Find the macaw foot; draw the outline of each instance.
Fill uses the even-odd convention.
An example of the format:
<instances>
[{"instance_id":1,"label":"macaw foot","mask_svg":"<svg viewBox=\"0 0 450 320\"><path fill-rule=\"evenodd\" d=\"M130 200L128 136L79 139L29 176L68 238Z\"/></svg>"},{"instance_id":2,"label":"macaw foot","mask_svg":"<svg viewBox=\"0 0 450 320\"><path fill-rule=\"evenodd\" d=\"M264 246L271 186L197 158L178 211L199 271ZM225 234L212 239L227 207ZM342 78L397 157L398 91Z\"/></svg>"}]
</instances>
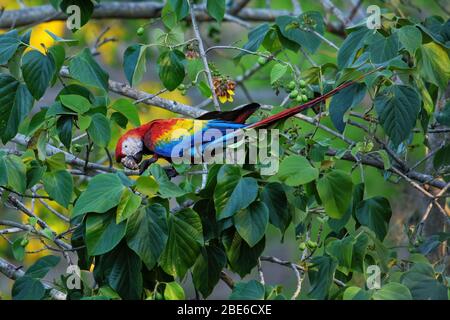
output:
<instances>
[{"instance_id":1,"label":"macaw foot","mask_svg":"<svg viewBox=\"0 0 450 320\"><path fill-rule=\"evenodd\" d=\"M146 159L141 162L139 166L139 175L142 175L149 166L153 163L157 161L157 158L153 157L152 158Z\"/></svg>"},{"instance_id":2,"label":"macaw foot","mask_svg":"<svg viewBox=\"0 0 450 320\"><path fill-rule=\"evenodd\" d=\"M173 167L167 167L169 168L164 168L164 169L166 173L169 178L170 179L175 177L179 174L178 173Z\"/></svg>"}]
</instances>

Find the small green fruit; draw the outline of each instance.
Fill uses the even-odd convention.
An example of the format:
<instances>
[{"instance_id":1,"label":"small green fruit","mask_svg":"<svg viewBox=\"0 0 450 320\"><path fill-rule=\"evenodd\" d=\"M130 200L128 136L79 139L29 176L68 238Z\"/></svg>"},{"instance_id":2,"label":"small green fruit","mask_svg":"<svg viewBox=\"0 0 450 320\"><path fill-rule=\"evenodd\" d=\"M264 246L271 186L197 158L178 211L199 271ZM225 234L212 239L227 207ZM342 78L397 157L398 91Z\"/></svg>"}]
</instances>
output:
<instances>
[{"instance_id":1,"label":"small green fruit","mask_svg":"<svg viewBox=\"0 0 450 320\"><path fill-rule=\"evenodd\" d=\"M305 94L309 91L305 88L301 88L300 92L303 94Z\"/></svg>"},{"instance_id":2,"label":"small green fruit","mask_svg":"<svg viewBox=\"0 0 450 320\"><path fill-rule=\"evenodd\" d=\"M303 250L302 251L306 249L306 244L303 242L299 244L299 250Z\"/></svg>"},{"instance_id":3,"label":"small green fruit","mask_svg":"<svg viewBox=\"0 0 450 320\"><path fill-rule=\"evenodd\" d=\"M182 90L181 91L181 95L185 96L187 93L186 89Z\"/></svg>"},{"instance_id":4,"label":"small green fruit","mask_svg":"<svg viewBox=\"0 0 450 320\"><path fill-rule=\"evenodd\" d=\"M29 243L29 240L27 238L23 238L20 243L20 244L22 247L26 247Z\"/></svg>"},{"instance_id":5,"label":"small green fruit","mask_svg":"<svg viewBox=\"0 0 450 320\"><path fill-rule=\"evenodd\" d=\"M184 84L180 84L178 87L178 89L182 91L185 90L185 85Z\"/></svg>"},{"instance_id":6,"label":"small green fruit","mask_svg":"<svg viewBox=\"0 0 450 320\"><path fill-rule=\"evenodd\" d=\"M303 80L299 80L299 86L302 88L306 87L306 82Z\"/></svg>"},{"instance_id":7,"label":"small green fruit","mask_svg":"<svg viewBox=\"0 0 450 320\"><path fill-rule=\"evenodd\" d=\"M259 57L257 61L259 65L263 65L267 63L267 59L263 57Z\"/></svg>"},{"instance_id":8,"label":"small green fruit","mask_svg":"<svg viewBox=\"0 0 450 320\"><path fill-rule=\"evenodd\" d=\"M288 89L292 90L294 89L296 85L294 81L290 81L287 86Z\"/></svg>"},{"instance_id":9,"label":"small green fruit","mask_svg":"<svg viewBox=\"0 0 450 320\"><path fill-rule=\"evenodd\" d=\"M301 97L301 98L303 102L307 102L308 101L308 97L306 95L302 94Z\"/></svg>"},{"instance_id":10,"label":"small green fruit","mask_svg":"<svg viewBox=\"0 0 450 320\"><path fill-rule=\"evenodd\" d=\"M295 99L295 101L300 103L300 102L304 101L302 99L302 95L298 95Z\"/></svg>"},{"instance_id":11,"label":"small green fruit","mask_svg":"<svg viewBox=\"0 0 450 320\"><path fill-rule=\"evenodd\" d=\"M306 242L307 247L311 249L317 248L317 243L315 241L309 240Z\"/></svg>"},{"instance_id":12,"label":"small green fruit","mask_svg":"<svg viewBox=\"0 0 450 320\"><path fill-rule=\"evenodd\" d=\"M144 31L144 26L143 28L142 26L138 28L136 33L137 33L138 36L142 36L143 35L145 30Z\"/></svg>"},{"instance_id":13,"label":"small green fruit","mask_svg":"<svg viewBox=\"0 0 450 320\"><path fill-rule=\"evenodd\" d=\"M298 95L298 90L294 90L290 93L289 97L292 99L295 99Z\"/></svg>"}]
</instances>

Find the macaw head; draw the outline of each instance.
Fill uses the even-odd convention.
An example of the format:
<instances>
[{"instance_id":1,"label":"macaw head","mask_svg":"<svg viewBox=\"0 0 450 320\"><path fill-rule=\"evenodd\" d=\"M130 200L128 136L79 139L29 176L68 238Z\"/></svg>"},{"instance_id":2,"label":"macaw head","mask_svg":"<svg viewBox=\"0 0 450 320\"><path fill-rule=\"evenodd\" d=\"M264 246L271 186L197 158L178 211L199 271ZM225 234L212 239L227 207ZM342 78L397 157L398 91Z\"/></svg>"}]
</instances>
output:
<instances>
[{"instance_id":1,"label":"macaw head","mask_svg":"<svg viewBox=\"0 0 450 320\"><path fill-rule=\"evenodd\" d=\"M143 154L143 142L141 138L137 136L130 135L124 134L119 140L116 146L115 155L117 163L122 163L126 168L134 170L138 169L138 164L141 162Z\"/></svg>"},{"instance_id":2,"label":"macaw head","mask_svg":"<svg viewBox=\"0 0 450 320\"><path fill-rule=\"evenodd\" d=\"M139 164L142 160L145 150L144 139L145 135L149 129L149 124L147 124L134 129L130 130L120 137L117 143L115 153L115 158L118 163L122 163L126 168L130 169L135 170L139 168Z\"/></svg>"}]
</instances>

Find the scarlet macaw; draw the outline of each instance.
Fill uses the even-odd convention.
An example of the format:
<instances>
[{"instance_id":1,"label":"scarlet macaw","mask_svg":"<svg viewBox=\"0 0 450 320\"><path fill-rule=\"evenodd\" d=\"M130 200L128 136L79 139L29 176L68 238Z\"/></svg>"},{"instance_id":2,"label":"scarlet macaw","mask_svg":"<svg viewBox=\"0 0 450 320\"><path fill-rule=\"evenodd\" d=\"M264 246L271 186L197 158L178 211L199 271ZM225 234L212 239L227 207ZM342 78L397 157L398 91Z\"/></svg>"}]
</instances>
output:
<instances>
[{"instance_id":1,"label":"scarlet macaw","mask_svg":"<svg viewBox=\"0 0 450 320\"><path fill-rule=\"evenodd\" d=\"M194 145L194 136L201 134L208 129L217 129L224 132L227 130L233 130L265 127L280 120L288 118L304 110L314 106L320 103L343 89L348 87L368 74L378 70L376 69L353 81L344 83L327 93L296 107L290 108L252 124L245 124L246 119L257 110L260 105L256 103L252 103L241 108L232 111L222 112L217 111L209 112L196 119L175 118L169 119L160 119L154 120L139 127L128 131L120 138L116 146L115 155L117 162L122 164L129 169L138 169L142 172L152 163L159 158L164 158L170 162L173 149L183 139L188 138L192 145L192 150L196 150L199 146ZM151 154L152 158L145 161L139 166L142 160L143 154ZM180 135L175 134L176 129L185 129ZM202 151L206 145L201 145Z\"/></svg>"}]
</instances>

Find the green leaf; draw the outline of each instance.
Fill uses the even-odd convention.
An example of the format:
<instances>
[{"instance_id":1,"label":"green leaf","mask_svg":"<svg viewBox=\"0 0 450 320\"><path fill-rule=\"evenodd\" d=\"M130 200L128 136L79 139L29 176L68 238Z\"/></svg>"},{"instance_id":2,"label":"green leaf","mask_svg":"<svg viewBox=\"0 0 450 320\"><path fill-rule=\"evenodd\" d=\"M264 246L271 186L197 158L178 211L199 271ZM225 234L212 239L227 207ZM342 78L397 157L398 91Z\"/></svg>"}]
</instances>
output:
<instances>
[{"instance_id":1,"label":"green leaf","mask_svg":"<svg viewBox=\"0 0 450 320\"><path fill-rule=\"evenodd\" d=\"M414 300L448 300L448 291L447 287L440 282L435 278L435 273L431 265L424 263L415 263L411 269L403 274L401 278L401 283L409 288L411 295Z\"/></svg>"},{"instance_id":2,"label":"green leaf","mask_svg":"<svg viewBox=\"0 0 450 320\"><path fill-rule=\"evenodd\" d=\"M160 259L160 264L164 271L168 274L182 278L186 272L195 262L200 253L200 249L203 243L202 227L200 218L196 212L191 209L185 209L170 216L168 223L169 235L166 247Z\"/></svg>"},{"instance_id":3,"label":"green leaf","mask_svg":"<svg viewBox=\"0 0 450 320\"><path fill-rule=\"evenodd\" d=\"M92 139L94 143L103 148L107 146L111 139L111 130L109 121L103 114L97 113L91 117L91 122L89 127L87 131L89 135Z\"/></svg>"},{"instance_id":4,"label":"green leaf","mask_svg":"<svg viewBox=\"0 0 450 320\"><path fill-rule=\"evenodd\" d=\"M50 255L42 257L38 260L25 272L25 276L26 276L37 279L41 279L45 277L50 270L57 266L61 259L60 257L51 255Z\"/></svg>"},{"instance_id":5,"label":"green leaf","mask_svg":"<svg viewBox=\"0 0 450 320\"><path fill-rule=\"evenodd\" d=\"M146 71L146 56L145 52L146 50L146 46L138 44L130 46L126 49L124 53L123 64L124 71L127 79L131 86L138 84L141 80Z\"/></svg>"},{"instance_id":6,"label":"green leaf","mask_svg":"<svg viewBox=\"0 0 450 320\"><path fill-rule=\"evenodd\" d=\"M256 199L258 192L258 186L257 181L253 178L240 178L236 184L229 180L234 178L233 172L238 173L233 169L223 166L219 172L218 181L214 194L214 200L218 220L224 219L232 216L238 211L246 208ZM232 175L227 175L230 171ZM235 184L235 187L232 185Z\"/></svg>"},{"instance_id":7,"label":"green leaf","mask_svg":"<svg viewBox=\"0 0 450 320\"><path fill-rule=\"evenodd\" d=\"M182 189L177 185L169 180L163 168L158 164L152 164L150 167L150 172L154 178L158 183L159 188L157 188L159 195L164 198L180 197L188 193ZM155 186L150 185L151 188Z\"/></svg>"},{"instance_id":8,"label":"green leaf","mask_svg":"<svg viewBox=\"0 0 450 320\"><path fill-rule=\"evenodd\" d=\"M65 61L66 55L64 47L61 45L54 45L48 49L48 53L52 58L54 62L55 66L55 71L52 78L51 83L51 85L54 85L56 81L61 68L63 65Z\"/></svg>"},{"instance_id":9,"label":"green leaf","mask_svg":"<svg viewBox=\"0 0 450 320\"><path fill-rule=\"evenodd\" d=\"M176 282L170 282L165 284L164 295L165 300L185 300L185 296L184 289Z\"/></svg>"},{"instance_id":10,"label":"green leaf","mask_svg":"<svg viewBox=\"0 0 450 320\"><path fill-rule=\"evenodd\" d=\"M38 161L34 160L32 160L29 165L29 169L27 171L27 188L30 188L36 184L40 181L46 169L46 167L41 165Z\"/></svg>"},{"instance_id":11,"label":"green leaf","mask_svg":"<svg viewBox=\"0 0 450 320\"><path fill-rule=\"evenodd\" d=\"M75 84L69 84L64 87L58 94L55 100L59 101L60 99L59 97L63 95L78 95L83 97L87 99L91 103L95 101L95 98L91 91L85 87L81 85Z\"/></svg>"},{"instance_id":12,"label":"green leaf","mask_svg":"<svg viewBox=\"0 0 450 320\"><path fill-rule=\"evenodd\" d=\"M321 39L311 31L314 31L321 35L323 35L325 28L322 15L318 12L315 11L303 12L299 17L285 16L280 16L275 19L275 23L279 28L283 36L292 41L305 48L309 53L313 53L317 50L321 43Z\"/></svg>"},{"instance_id":13,"label":"green leaf","mask_svg":"<svg viewBox=\"0 0 450 320\"><path fill-rule=\"evenodd\" d=\"M7 185L8 183L7 169L6 165L1 153L0 154L0 185Z\"/></svg>"},{"instance_id":14,"label":"green leaf","mask_svg":"<svg viewBox=\"0 0 450 320\"><path fill-rule=\"evenodd\" d=\"M266 35L270 29L270 28L269 24L265 23L264 23L252 29L248 34L248 39L247 43L243 46L243 49L253 52L256 52L263 42ZM242 51L238 54L236 58L240 58L248 53Z\"/></svg>"},{"instance_id":15,"label":"green leaf","mask_svg":"<svg viewBox=\"0 0 450 320\"><path fill-rule=\"evenodd\" d=\"M233 216L234 226L235 224L236 229L242 238L252 247L255 245L263 238L268 225L269 217L269 211L263 202L257 201L252 203L246 208L240 211Z\"/></svg>"},{"instance_id":16,"label":"green leaf","mask_svg":"<svg viewBox=\"0 0 450 320\"><path fill-rule=\"evenodd\" d=\"M114 210L108 211L110 212L98 214L92 213L87 216L86 223L86 237L85 235L87 249L90 256L95 256L104 254L110 251L118 245L118 244L125 235L126 229L126 223L124 222L116 224Z\"/></svg>"},{"instance_id":17,"label":"green leaf","mask_svg":"<svg viewBox=\"0 0 450 320\"><path fill-rule=\"evenodd\" d=\"M58 134L58 137L63 144L69 150L72 142L72 140L73 118L70 116L66 116L62 115L64 116L59 117L57 121L56 126Z\"/></svg>"},{"instance_id":18,"label":"green leaf","mask_svg":"<svg viewBox=\"0 0 450 320\"><path fill-rule=\"evenodd\" d=\"M80 10L80 27L84 26L89 20L91 17L93 13L94 9L94 5L92 1L88 0L62 0L60 4L60 6L61 10L65 13L74 14L74 12L69 10L69 12L68 13L67 8L73 5L77 5ZM72 32L79 30L74 28Z\"/></svg>"},{"instance_id":19,"label":"green leaf","mask_svg":"<svg viewBox=\"0 0 450 320\"><path fill-rule=\"evenodd\" d=\"M112 104L111 108L119 112L125 116L133 125L137 127L141 125L136 105L127 99L123 98L117 100Z\"/></svg>"},{"instance_id":20,"label":"green leaf","mask_svg":"<svg viewBox=\"0 0 450 320\"><path fill-rule=\"evenodd\" d=\"M207 0L207 10L210 16L214 18L216 21L220 22L223 20L226 9L225 7L226 5L225 0Z\"/></svg>"},{"instance_id":21,"label":"green leaf","mask_svg":"<svg viewBox=\"0 0 450 320\"><path fill-rule=\"evenodd\" d=\"M444 146L438 150L434 156L433 161L433 165L435 169L439 169L440 167L447 166L450 164L450 144L445 146Z\"/></svg>"},{"instance_id":22,"label":"green leaf","mask_svg":"<svg viewBox=\"0 0 450 320\"><path fill-rule=\"evenodd\" d=\"M192 273L193 281L196 289L202 294L204 298L208 297L211 293L220 279L220 274L222 270L226 265L227 258L224 251L221 247L210 244L204 247L202 251L194 265Z\"/></svg>"},{"instance_id":23,"label":"green leaf","mask_svg":"<svg viewBox=\"0 0 450 320\"><path fill-rule=\"evenodd\" d=\"M175 90L182 82L185 76L185 71L184 67L185 55L181 51L174 49L176 50L172 50L164 52L159 56L157 64L158 72L160 78L166 88L170 91Z\"/></svg>"},{"instance_id":24,"label":"green leaf","mask_svg":"<svg viewBox=\"0 0 450 320\"><path fill-rule=\"evenodd\" d=\"M156 265L160 256L164 249L168 238L168 230L166 212L165 208L158 204L154 204L144 208L143 208L133 215L128 221L126 238L129 249L130 248L139 256L149 270L153 269Z\"/></svg>"},{"instance_id":25,"label":"green leaf","mask_svg":"<svg viewBox=\"0 0 450 320\"><path fill-rule=\"evenodd\" d=\"M348 236L343 239L337 239L328 243L326 246L326 252L331 256L335 257L338 262L339 268L345 275L348 275L352 267L353 247L356 241L353 236Z\"/></svg>"},{"instance_id":26,"label":"green leaf","mask_svg":"<svg viewBox=\"0 0 450 320\"><path fill-rule=\"evenodd\" d=\"M0 76L0 134L1 140L5 143L12 139L17 133L20 125L32 109L33 103L33 98L25 85L21 83L11 76L3 73Z\"/></svg>"},{"instance_id":27,"label":"green leaf","mask_svg":"<svg viewBox=\"0 0 450 320\"><path fill-rule=\"evenodd\" d=\"M380 123L387 134L395 145L397 146L408 137L415 125L421 106L421 99L417 91L410 87L403 85L393 85L386 88L377 94L374 102Z\"/></svg>"},{"instance_id":28,"label":"green leaf","mask_svg":"<svg viewBox=\"0 0 450 320\"><path fill-rule=\"evenodd\" d=\"M376 236L382 241L385 237L387 233L390 219L392 214L391 208L388 199L381 197L372 197L374 198L367 199L359 203L356 210L356 218L360 224L366 226L375 232Z\"/></svg>"},{"instance_id":29,"label":"green leaf","mask_svg":"<svg viewBox=\"0 0 450 320\"><path fill-rule=\"evenodd\" d=\"M196 79L198 74L202 71L204 67L202 62L201 59L197 58L195 59L188 59L186 63L186 69L187 75L191 81L197 80Z\"/></svg>"},{"instance_id":30,"label":"green leaf","mask_svg":"<svg viewBox=\"0 0 450 320\"><path fill-rule=\"evenodd\" d=\"M255 280L251 280L248 282L241 282L236 284L229 298L231 300L264 300L265 294L265 289L263 285L259 282Z\"/></svg>"},{"instance_id":31,"label":"green leaf","mask_svg":"<svg viewBox=\"0 0 450 320\"><path fill-rule=\"evenodd\" d=\"M53 172L48 172L44 174L43 179L44 188L51 198L67 209L72 196L73 186L73 180L71 174L65 170Z\"/></svg>"},{"instance_id":32,"label":"green leaf","mask_svg":"<svg viewBox=\"0 0 450 320\"><path fill-rule=\"evenodd\" d=\"M177 24L177 22L178 22L176 13L173 10L171 6L169 1L167 1L164 6L161 12L161 19L164 25L170 30L174 28Z\"/></svg>"},{"instance_id":33,"label":"green leaf","mask_svg":"<svg viewBox=\"0 0 450 320\"><path fill-rule=\"evenodd\" d=\"M46 164L47 164L50 171L52 171L65 170L66 168L65 160L65 156L63 152L58 152L50 157L46 158Z\"/></svg>"},{"instance_id":34,"label":"green leaf","mask_svg":"<svg viewBox=\"0 0 450 320\"><path fill-rule=\"evenodd\" d=\"M352 180L348 173L340 170L333 170L322 177L317 184L317 190L327 213L331 218L338 219L343 217L351 202L353 185Z\"/></svg>"},{"instance_id":35,"label":"green leaf","mask_svg":"<svg viewBox=\"0 0 450 320\"><path fill-rule=\"evenodd\" d=\"M258 243L255 246L251 247L243 240L239 233L233 230L230 230L222 237L224 246L225 246L227 256L231 269L242 277L251 272L251 270L258 264L258 259L262 253L265 247L265 237Z\"/></svg>"},{"instance_id":36,"label":"green leaf","mask_svg":"<svg viewBox=\"0 0 450 320\"><path fill-rule=\"evenodd\" d=\"M11 247L14 259L18 261L23 261L25 256L25 247L22 245L23 237L19 237L12 243Z\"/></svg>"},{"instance_id":37,"label":"green leaf","mask_svg":"<svg viewBox=\"0 0 450 320\"><path fill-rule=\"evenodd\" d=\"M94 275L99 274L106 280L108 285L118 293L122 299L131 300L137 300L142 298L143 284L143 280L141 271L142 265L140 258L122 242L112 251L100 257L100 262L95 266Z\"/></svg>"},{"instance_id":38,"label":"green leaf","mask_svg":"<svg viewBox=\"0 0 450 320\"><path fill-rule=\"evenodd\" d=\"M420 74L425 80L434 84L438 86L443 90L447 87L450 77L450 59L445 49L439 45L433 42L429 42L429 43L422 45L416 54L417 56L417 66Z\"/></svg>"},{"instance_id":39,"label":"green leaf","mask_svg":"<svg viewBox=\"0 0 450 320\"><path fill-rule=\"evenodd\" d=\"M6 167L6 171L8 180L8 185L14 190L20 193L24 193L26 189L26 168L22 160L18 156L10 155L4 158L4 162Z\"/></svg>"},{"instance_id":40,"label":"green leaf","mask_svg":"<svg viewBox=\"0 0 450 320\"><path fill-rule=\"evenodd\" d=\"M364 262L367 251L367 248L369 244L369 237L365 232L361 232L355 237L356 241L354 244L353 248L352 261L351 265L353 270L364 274L365 264Z\"/></svg>"},{"instance_id":41,"label":"green leaf","mask_svg":"<svg viewBox=\"0 0 450 320\"><path fill-rule=\"evenodd\" d=\"M0 64L2 65L7 64L10 59L12 58L19 47L20 43L20 41L17 30L15 29L0 35Z\"/></svg>"},{"instance_id":42,"label":"green leaf","mask_svg":"<svg viewBox=\"0 0 450 320\"><path fill-rule=\"evenodd\" d=\"M145 176L141 176L137 179L136 184L136 191L137 191L144 195L151 197L155 196L158 191L159 187L157 181L152 177Z\"/></svg>"},{"instance_id":43,"label":"green leaf","mask_svg":"<svg viewBox=\"0 0 450 320\"><path fill-rule=\"evenodd\" d=\"M371 296L370 292L366 291L365 290L358 287L348 287L344 292L343 296L343 300L368 300L372 297Z\"/></svg>"},{"instance_id":44,"label":"green leaf","mask_svg":"<svg viewBox=\"0 0 450 320\"><path fill-rule=\"evenodd\" d=\"M443 109L436 115L436 120L441 124L448 126L450 126L450 101L448 101L445 105Z\"/></svg>"},{"instance_id":45,"label":"green leaf","mask_svg":"<svg viewBox=\"0 0 450 320\"><path fill-rule=\"evenodd\" d=\"M227 165L223 165L219 170L214 178L216 182L214 189L214 201L217 214L221 214L221 212L227 204L228 200L232 194L235 188L239 182L241 178L241 172L239 167L235 166ZM211 181L211 179L207 179Z\"/></svg>"},{"instance_id":46,"label":"green leaf","mask_svg":"<svg viewBox=\"0 0 450 320\"><path fill-rule=\"evenodd\" d=\"M281 78L282 78L288 69L288 66L283 64L277 63L272 67L270 75L270 80L271 84L273 84Z\"/></svg>"},{"instance_id":47,"label":"green leaf","mask_svg":"<svg viewBox=\"0 0 450 320\"><path fill-rule=\"evenodd\" d=\"M297 186L305 184L315 180L319 177L319 170L313 167L305 157L297 155L292 155L287 157L281 162L277 177L284 182L287 186Z\"/></svg>"},{"instance_id":48,"label":"green leaf","mask_svg":"<svg viewBox=\"0 0 450 320\"><path fill-rule=\"evenodd\" d=\"M124 129L126 129L128 124L128 119L120 113L118 112L113 112L110 117L110 120L116 123L117 123L117 125Z\"/></svg>"},{"instance_id":49,"label":"green leaf","mask_svg":"<svg viewBox=\"0 0 450 320\"><path fill-rule=\"evenodd\" d=\"M370 34L370 29L363 27L351 33L346 37L339 50L337 57L337 63L339 68L342 69L348 67L352 65L359 50L364 46L366 37Z\"/></svg>"},{"instance_id":50,"label":"green leaf","mask_svg":"<svg viewBox=\"0 0 450 320\"><path fill-rule=\"evenodd\" d=\"M269 217L270 223L280 229L283 234L291 222L292 216L288 207L288 202L286 194L283 187L280 183L274 182L266 184L260 196L262 200L267 207L269 211Z\"/></svg>"},{"instance_id":51,"label":"green leaf","mask_svg":"<svg viewBox=\"0 0 450 320\"><path fill-rule=\"evenodd\" d=\"M210 98L212 93L210 87L208 85L205 81L200 81L198 84L197 89L199 90L203 97L208 98Z\"/></svg>"},{"instance_id":52,"label":"green leaf","mask_svg":"<svg viewBox=\"0 0 450 320\"><path fill-rule=\"evenodd\" d=\"M71 59L69 66L69 72L72 77L82 83L102 89L108 92L108 84L109 76L99 65L94 59L89 49L87 48Z\"/></svg>"},{"instance_id":53,"label":"green leaf","mask_svg":"<svg viewBox=\"0 0 450 320\"><path fill-rule=\"evenodd\" d=\"M13 300L41 300L45 295L46 290L40 280L35 279L27 276L24 276L17 279L14 283L12 288L12 292L11 292Z\"/></svg>"},{"instance_id":54,"label":"green leaf","mask_svg":"<svg viewBox=\"0 0 450 320\"><path fill-rule=\"evenodd\" d=\"M68 95L59 95L59 99L63 105L71 110L76 112L80 114L84 114L86 112L91 108L91 104L89 100L84 97L80 95L70 94L66 94Z\"/></svg>"},{"instance_id":55,"label":"green leaf","mask_svg":"<svg viewBox=\"0 0 450 320\"><path fill-rule=\"evenodd\" d=\"M391 163L389 156L385 150L378 150L377 152L382 160L383 161L384 169L385 170L389 170L391 167L392 166Z\"/></svg>"},{"instance_id":56,"label":"green leaf","mask_svg":"<svg viewBox=\"0 0 450 320\"><path fill-rule=\"evenodd\" d=\"M450 22L446 21L440 17L436 16L432 16L426 18L423 24L416 25L423 30L422 31L432 38L435 42L439 43L448 49L450 48L450 32L449 34L450 26Z\"/></svg>"},{"instance_id":57,"label":"green leaf","mask_svg":"<svg viewBox=\"0 0 450 320\"><path fill-rule=\"evenodd\" d=\"M390 282L385 285L380 289L375 291L372 297L373 300L412 300L412 298L409 288L402 284L394 282Z\"/></svg>"},{"instance_id":58,"label":"green leaf","mask_svg":"<svg viewBox=\"0 0 450 320\"><path fill-rule=\"evenodd\" d=\"M96 212L101 213L105 212L119 204L121 196L124 187L118 176L114 174L100 174L91 179L86 190L81 194L76 203L73 211L72 218L74 218L88 212Z\"/></svg>"},{"instance_id":59,"label":"green leaf","mask_svg":"<svg viewBox=\"0 0 450 320\"><path fill-rule=\"evenodd\" d=\"M128 219L134 212L136 212L140 205L142 200L142 198L134 193L128 188L124 188L120 201L117 208L116 217L116 223L119 223L123 221Z\"/></svg>"},{"instance_id":60,"label":"green leaf","mask_svg":"<svg viewBox=\"0 0 450 320\"><path fill-rule=\"evenodd\" d=\"M418 28L414 26L410 25L406 25L399 29L398 28L397 34L400 42L408 52L412 55L414 54L417 49L421 46L422 42L422 34Z\"/></svg>"},{"instance_id":61,"label":"green leaf","mask_svg":"<svg viewBox=\"0 0 450 320\"><path fill-rule=\"evenodd\" d=\"M181 20L187 16L189 12L189 9L188 0L169 0L169 2L176 15L178 21Z\"/></svg>"},{"instance_id":62,"label":"green leaf","mask_svg":"<svg viewBox=\"0 0 450 320\"><path fill-rule=\"evenodd\" d=\"M387 37L382 36L380 33L376 33L368 37L369 42L367 50L370 54L370 58L373 63L378 64L388 61L394 58L398 55L399 46L397 34L393 34Z\"/></svg>"},{"instance_id":63,"label":"green leaf","mask_svg":"<svg viewBox=\"0 0 450 320\"><path fill-rule=\"evenodd\" d=\"M314 299L322 300L328 298L329 290L333 282L335 270L336 270L337 264L336 260L331 257L327 256L316 256L311 261L312 265L308 269L308 276L310 280L311 288L308 294L308 297Z\"/></svg>"},{"instance_id":64,"label":"green leaf","mask_svg":"<svg viewBox=\"0 0 450 320\"><path fill-rule=\"evenodd\" d=\"M345 124L343 120L344 114L348 110L357 106L363 99L366 94L366 87L364 83L356 83L346 88L345 88L332 97L330 102L329 109L330 117L333 124L338 131L342 133L345 128Z\"/></svg>"},{"instance_id":65,"label":"green leaf","mask_svg":"<svg viewBox=\"0 0 450 320\"><path fill-rule=\"evenodd\" d=\"M35 99L38 100L43 96L53 77L56 70L55 63L51 55L45 55L36 50L26 52L22 60L22 72L24 80L29 90Z\"/></svg>"}]
</instances>

